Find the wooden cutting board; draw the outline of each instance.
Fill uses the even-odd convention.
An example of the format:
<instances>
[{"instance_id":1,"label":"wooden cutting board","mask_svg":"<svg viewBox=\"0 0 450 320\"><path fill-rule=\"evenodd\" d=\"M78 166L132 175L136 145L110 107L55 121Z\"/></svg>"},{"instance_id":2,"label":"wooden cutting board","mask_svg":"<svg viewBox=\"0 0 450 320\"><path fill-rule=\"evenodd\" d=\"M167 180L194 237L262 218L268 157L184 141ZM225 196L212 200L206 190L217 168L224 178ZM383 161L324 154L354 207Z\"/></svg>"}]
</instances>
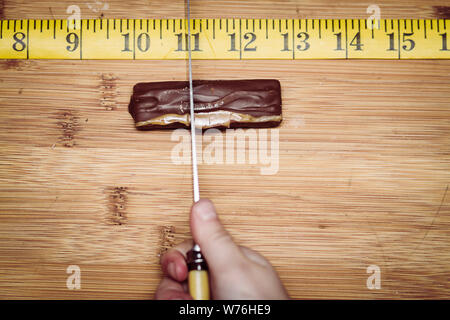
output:
<instances>
[{"instance_id":1,"label":"wooden cutting board","mask_svg":"<svg viewBox=\"0 0 450 320\"><path fill-rule=\"evenodd\" d=\"M236 79L269 78L279 79L282 85L284 122L279 130L279 169L275 175L261 175L259 164L203 164L199 166L201 194L215 202L222 221L238 243L259 250L272 262L293 298L450 298L450 194L450 61L193 61L195 79ZM189 165L175 165L170 157L176 144L170 132L137 132L126 109L132 88L139 81L186 80L186 63L182 61L0 61L0 298L77 298L151 299L161 277L159 256L164 250L189 237L188 217L191 203L191 169ZM212 1L194 0L192 4L192 17L231 17L366 18L369 2L312 0L295 1ZM83 18L139 18L184 17L184 1L128 1L108 0L108 8L91 1L78 1ZM0 0L0 19L67 18L66 8L74 1L34 1ZM443 1L379 0L382 18L434 18L448 16L449 8L441 8ZM81 268L81 290L68 290L66 268L75 264ZM367 268L372 265L380 267L381 290L367 289Z\"/></svg>"}]
</instances>

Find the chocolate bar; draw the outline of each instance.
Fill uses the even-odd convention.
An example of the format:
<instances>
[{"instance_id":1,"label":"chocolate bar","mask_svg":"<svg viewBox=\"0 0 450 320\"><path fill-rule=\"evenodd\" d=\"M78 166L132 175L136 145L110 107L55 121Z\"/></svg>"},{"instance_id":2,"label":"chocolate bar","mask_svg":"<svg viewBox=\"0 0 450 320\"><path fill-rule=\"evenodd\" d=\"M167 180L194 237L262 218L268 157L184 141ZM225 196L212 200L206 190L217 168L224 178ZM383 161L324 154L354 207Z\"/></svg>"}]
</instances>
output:
<instances>
[{"instance_id":1,"label":"chocolate bar","mask_svg":"<svg viewBox=\"0 0 450 320\"><path fill-rule=\"evenodd\" d=\"M282 122L281 101L281 88L278 80L193 80L195 123L196 127L204 129L213 128L225 129L230 128L265 128L278 126ZM129 111L135 122L136 128L141 130L187 128L190 126L189 84L186 80L167 82L139 83L135 85L129 106Z\"/></svg>"}]
</instances>

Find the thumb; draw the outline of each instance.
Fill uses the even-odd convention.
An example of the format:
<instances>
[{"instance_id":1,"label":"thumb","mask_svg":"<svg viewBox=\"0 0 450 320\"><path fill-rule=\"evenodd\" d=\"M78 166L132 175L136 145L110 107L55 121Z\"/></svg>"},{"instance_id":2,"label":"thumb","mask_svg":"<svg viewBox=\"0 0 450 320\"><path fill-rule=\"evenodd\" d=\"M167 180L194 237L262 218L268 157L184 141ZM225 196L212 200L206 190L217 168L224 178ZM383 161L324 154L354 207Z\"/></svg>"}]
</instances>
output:
<instances>
[{"instance_id":1,"label":"thumb","mask_svg":"<svg viewBox=\"0 0 450 320\"><path fill-rule=\"evenodd\" d=\"M219 220L213 203L207 199L202 199L194 204L191 210L191 229L194 240L200 247L203 255L204 255L210 269L216 272L222 270L244 258L243 254L237 245L233 241L229 233L224 228Z\"/></svg>"}]
</instances>

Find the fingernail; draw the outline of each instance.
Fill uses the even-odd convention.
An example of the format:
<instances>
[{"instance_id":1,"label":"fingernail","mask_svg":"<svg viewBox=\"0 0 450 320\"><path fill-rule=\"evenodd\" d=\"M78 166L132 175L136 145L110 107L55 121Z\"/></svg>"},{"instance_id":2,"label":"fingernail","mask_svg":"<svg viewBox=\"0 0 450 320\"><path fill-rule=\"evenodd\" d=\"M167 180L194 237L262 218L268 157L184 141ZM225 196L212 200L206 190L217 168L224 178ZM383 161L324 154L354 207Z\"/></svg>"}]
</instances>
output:
<instances>
[{"instance_id":1,"label":"fingernail","mask_svg":"<svg viewBox=\"0 0 450 320\"><path fill-rule=\"evenodd\" d=\"M177 274L176 276L176 268L175 263L171 262L170 262L167 268L168 272L171 277L176 278Z\"/></svg>"},{"instance_id":2,"label":"fingernail","mask_svg":"<svg viewBox=\"0 0 450 320\"><path fill-rule=\"evenodd\" d=\"M195 210L196 215L204 221L212 220L212 219L216 218L216 214L215 209L211 202L209 201L201 201L196 205Z\"/></svg>"}]
</instances>

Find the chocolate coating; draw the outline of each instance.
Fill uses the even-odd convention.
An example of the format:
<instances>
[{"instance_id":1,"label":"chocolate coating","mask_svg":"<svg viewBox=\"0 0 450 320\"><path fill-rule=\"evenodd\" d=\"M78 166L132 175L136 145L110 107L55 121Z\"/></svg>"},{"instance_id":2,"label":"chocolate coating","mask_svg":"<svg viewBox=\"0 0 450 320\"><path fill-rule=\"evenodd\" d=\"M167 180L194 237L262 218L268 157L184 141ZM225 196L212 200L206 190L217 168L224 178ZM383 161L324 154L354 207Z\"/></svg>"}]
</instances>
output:
<instances>
[{"instance_id":1,"label":"chocolate coating","mask_svg":"<svg viewBox=\"0 0 450 320\"><path fill-rule=\"evenodd\" d=\"M204 128L263 128L279 126L281 119L281 88L278 80L193 80L194 98L194 111L196 115L196 126ZM160 129L186 128L190 126L189 85L188 81L140 83L135 84L129 106L129 111L133 118L137 128L141 130Z\"/></svg>"}]
</instances>

